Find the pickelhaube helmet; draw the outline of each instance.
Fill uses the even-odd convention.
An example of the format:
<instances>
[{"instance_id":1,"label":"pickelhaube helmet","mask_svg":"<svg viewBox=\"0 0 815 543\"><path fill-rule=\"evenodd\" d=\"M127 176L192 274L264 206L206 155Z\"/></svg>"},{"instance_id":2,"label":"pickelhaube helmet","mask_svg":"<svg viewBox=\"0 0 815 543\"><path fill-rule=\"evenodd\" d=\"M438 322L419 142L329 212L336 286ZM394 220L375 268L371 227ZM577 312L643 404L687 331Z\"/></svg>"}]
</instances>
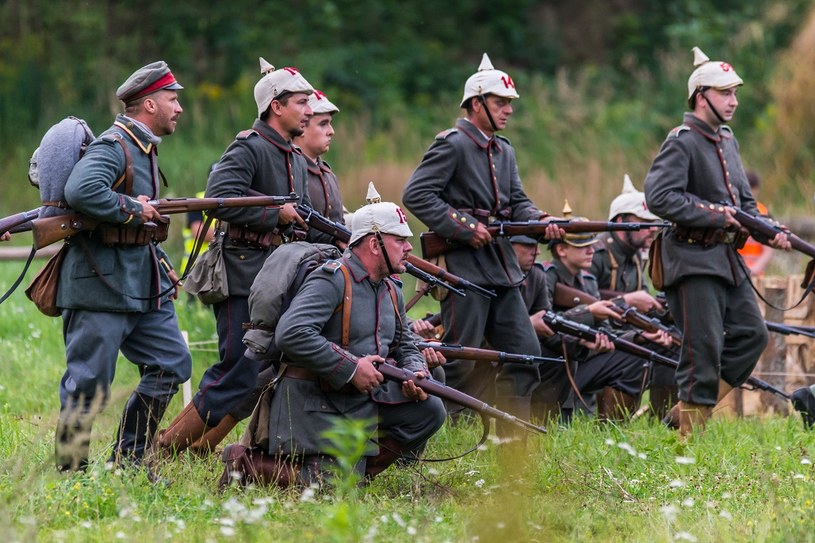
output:
<instances>
[{"instance_id":1,"label":"pickelhaube helmet","mask_svg":"<svg viewBox=\"0 0 815 543\"><path fill-rule=\"evenodd\" d=\"M609 219L610 221L619 215L627 214L631 214L644 221L656 221L660 218L650 212L647 205L644 193L640 191L636 190L629 175L625 173L623 191L612 202L609 209Z\"/></svg>"},{"instance_id":2,"label":"pickelhaube helmet","mask_svg":"<svg viewBox=\"0 0 815 543\"><path fill-rule=\"evenodd\" d=\"M559 243L564 243L576 247L586 247L592 245L596 240L596 235L592 232L585 232L581 233L565 233L561 240L554 239L549 242L550 249ZM589 220L586 217L572 216L572 210L567 200L565 200L562 212L563 218L571 220L573 222L585 222Z\"/></svg>"},{"instance_id":3,"label":"pickelhaube helmet","mask_svg":"<svg viewBox=\"0 0 815 543\"><path fill-rule=\"evenodd\" d=\"M722 61L711 61L707 55L701 51L700 47L693 47L694 59L694 65L696 68L690 76L688 82L688 100L690 101L696 92L703 88L713 88L722 90L743 85L743 81L738 75L735 70L729 63Z\"/></svg>"},{"instance_id":4,"label":"pickelhaube helmet","mask_svg":"<svg viewBox=\"0 0 815 543\"><path fill-rule=\"evenodd\" d=\"M331 102L327 97L325 93L315 88L314 91L309 97L308 104L314 115L327 113L332 114L337 113L340 111L338 107Z\"/></svg>"},{"instance_id":5,"label":"pickelhaube helmet","mask_svg":"<svg viewBox=\"0 0 815 543\"><path fill-rule=\"evenodd\" d=\"M487 54L485 52L477 72L469 77L465 83L464 94L461 103L461 107L465 107L467 102L472 98L481 95L485 96L491 94L507 98L514 99L519 98L514 82L508 74L494 68Z\"/></svg>"},{"instance_id":6,"label":"pickelhaube helmet","mask_svg":"<svg viewBox=\"0 0 815 543\"><path fill-rule=\"evenodd\" d=\"M406 215L400 207L391 202L384 202L372 183L370 181L366 200L368 204L358 209L351 218L351 227L352 233L348 246L353 246L357 241L369 234L377 232L384 234L389 234L401 237L411 237L412 233L408 225Z\"/></svg>"},{"instance_id":7,"label":"pickelhaube helmet","mask_svg":"<svg viewBox=\"0 0 815 543\"><path fill-rule=\"evenodd\" d=\"M277 70L268 62L260 56L259 60L262 77L256 84L254 88L254 95L258 110L258 115L262 115L270 105L271 101L286 93L303 93L311 95L314 89L295 67L285 67Z\"/></svg>"}]
</instances>

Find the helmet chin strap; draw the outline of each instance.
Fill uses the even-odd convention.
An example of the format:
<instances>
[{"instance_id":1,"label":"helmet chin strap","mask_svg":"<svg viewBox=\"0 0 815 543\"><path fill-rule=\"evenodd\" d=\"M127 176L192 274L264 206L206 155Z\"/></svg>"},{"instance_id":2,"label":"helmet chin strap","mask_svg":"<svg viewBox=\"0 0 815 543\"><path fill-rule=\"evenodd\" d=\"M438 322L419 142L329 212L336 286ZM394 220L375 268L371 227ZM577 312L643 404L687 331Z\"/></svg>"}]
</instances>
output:
<instances>
[{"instance_id":1,"label":"helmet chin strap","mask_svg":"<svg viewBox=\"0 0 815 543\"><path fill-rule=\"evenodd\" d=\"M394 275L397 273L394 269L392 265L386 247L385 249L384 241L379 231L376 231L374 234L376 238L383 255L384 259L390 275Z\"/></svg>"},{"instance_id":2,"label":"helmet chin strap","mask_svg":"<svg viewBox=\"0 0 815 543\"><path fill-rule=\"evenodd\" d=\"M477 97L483 106L488 119L492 127L494 132L498 132L498 128L488 107L486 99L484 95L479 93Z\"/></svg>"},{"instance_id":3,"label":"helmet chin strap","mask_svg":"<svg viewBox=\"0 0 815 543\"><path fill-rule=\"evenodd\" d=\"M726 124L726 122L713 105L706 95L704 91L699 93L702 96L709 107L721 124Z\"/></svg>"}]
</instances>

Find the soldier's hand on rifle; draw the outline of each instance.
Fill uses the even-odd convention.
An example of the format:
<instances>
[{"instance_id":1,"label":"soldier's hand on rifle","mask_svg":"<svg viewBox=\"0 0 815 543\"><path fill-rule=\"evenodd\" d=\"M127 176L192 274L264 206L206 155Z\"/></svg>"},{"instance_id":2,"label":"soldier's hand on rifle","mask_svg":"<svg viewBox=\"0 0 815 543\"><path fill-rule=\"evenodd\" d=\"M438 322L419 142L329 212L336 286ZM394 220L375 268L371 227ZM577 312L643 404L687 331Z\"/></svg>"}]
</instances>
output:
<instances>
[{"instance_id":1,"label":"soldier's hand on rifle","mask_svg":"<svg viewBox=\"0 0 815 543\"><path fill-rule=\"evenodd\" d=\"M304 230L308 230L308 225L298 213L294 204L290 203L287 203L279 208L278 221L278 225L287 225L294 222Z\"/></svg>"},{"instance_id":2,"label":"soldier's hand on rifle","mask_svg":"<svg viewBox=\"0 0 815 543\"><path fill-rule=\"evenodd\" d=\"M578 341L583 346L600 353L615 350L615 346L608 336L602 333L598 333L595 337L595 341L591 342L582 339Z\"/></svg>"},{"instance_id":3,"label":"soldier's hand on rifle","mask_svg":"<svg viewBox=\"0 0 815 543\"><path fill-rule=\"evenodd\" d=\"M564 230L555 224L548 224L545 230L544 239L548 241L554 239L562 239L565 234ZM546 219L549 221L556 220L564 220L563 218L551 216L546 214L542 214L541 220Z\"/></svg>"},{"instance_id":4,"label":"soldier's hand on rifle","mask_svg":"<svg viewBox=\"0 0 815 543\"><path fill-rule=\"evenodd\" d=\"M663 330L658 330L655 332L641 332L642 337L646 338L649 341L661 345L665 347L671 347L673 343L670 334Z\"/></svg>"},{"instance_id":5,"label":"soldier's hand on rifle","mask_svg":"<svg viewBox=\"0 0 815 543\"><path fill-rule=\"evenodd\" d=\"M149 203L150 199L147 195L139 195L136 199L142 206L142 210L141 217L144 222L153 221L157 221L161 220L161 215L158 210Z\"/></svg>"},{"instance_id":6,"label":"soldier's hand on rifle","mask_svg":"<svg viewBox=\"0 0 815 543\"><path fill-rule=\"evenodd\" d=\"M376 370L373 362L381 363L385 363L385 359L378 355L368 355L357 360L356 366L356 370L350 382L359 391L365 393L370 392L380 385L384 380L384 376Z\"/></svg>"},{"instance_id":7,"label":"soldier's hand on rifle","mask_svg":"<svg viewBox=\"0 0 815 543\"><path fill-rule=\"evenodd\" d=\"M428 321L423 319L417 319L412 322L410 326L413 332L419 336L426 339L435 339L436 335L435 326Z\"/></svg>"},{"instance_id":8,"label":"soldier's hand on rifle","mask_svg":"<svg viewBox=\"0 0 815 543\"><path fill-rule=\"evenodd\" d=\"M742 227L741 225L735 217L736 213L735 209L726 205L724 208L725 218L725 228L732 227L735 229L741 229Z\"/></svg>"},{"instance_id":9,"label":"soldier's hand on rifle","mask_svg":"<svg viewBox=\"0 0 815 543\"><path fill-rule=\"evenodd\" d=\"M614 304L609 300L600 300L588 305L587 308L594 318L596 320L601 320L609 318L620 321L620 316L614 309Z\"/></svg>"},{"instance_id":10,"label":"soldier's hand on rifle","mask_svg":"<svg viewBox=\"0 0 815 543\"><path fill-rule=\"evenodd\" d=\"M652 310L663 311L664 309L661 303L655 298L647 292L643 290L627 293L623 295L623 299L626 304L633 307L639 311L645 313Z\"/></svg>"},{"instance_id":11,"label":"soldier's hand on rifle","mask_svg":"<svg viewBox=\"0 0 815 543\"><path fill-rule=\"evenodd\" d=\"M478 249L486 245L491 242L492 236L484 225L480 223L476 223L475 232L473 238L468 242L473 248Z\"/></svg>"},{"instance_id":12,"label":"soldier's hand on rifle","mask_svg":"<svg viewBox=\"0 0 815 543\"><path fill-rule=\"evenodd\" d=\"M402 384L402 393L409 399L417 401L425 401L428 397L427 393L416 385L413 381L404 381ZM424 372L415 372L416 379L422 379L427 377Z\"/></svg>"},{"instance_id":13,"label":"soldier's hand on rifle","mask_svg":"<svg viewBox=\"0 0 815 543\"><path fill-rule=\"evenodd\" d=\"M427 364L429 368L434 368L443 364L446 363L446 357L442 354L434 349L430 348L424 348L421 352L424 357Z\"/></svg>"},{"instance_id":14,"label":"soldier's hand on rifle","mask_svg":"<svg viewBox=\"0 0 815 543\"><path fill-rule=\"evenodd\" d=\"M771 247L787 251L790 251L792 247L787 234L783 232L779 232L773 239L768 242Z\"/></svg>"},{"instance_id":15,"label":"soldier's hand on rifle","mask_svg":"<svg viewBox=\"0 0 815 543\"><path fill-rule=\"evenodd\" d=\"M555 335L554 331L546 324L543 318L547 310L542 310L530 316L530 320L536 333L540 337L551 337Z\"/></svg>"},{"instance_id":16,"label":"soldier's hand on rifle","mask_svg":"<svg viewBox=\"0 0 815 543\"><path fill-rule=\"evenodd\" d=\"M4 232L0 237L0 241L9 241L11 238L11 234L8 232Z\"/></svg>"}]
</instances>

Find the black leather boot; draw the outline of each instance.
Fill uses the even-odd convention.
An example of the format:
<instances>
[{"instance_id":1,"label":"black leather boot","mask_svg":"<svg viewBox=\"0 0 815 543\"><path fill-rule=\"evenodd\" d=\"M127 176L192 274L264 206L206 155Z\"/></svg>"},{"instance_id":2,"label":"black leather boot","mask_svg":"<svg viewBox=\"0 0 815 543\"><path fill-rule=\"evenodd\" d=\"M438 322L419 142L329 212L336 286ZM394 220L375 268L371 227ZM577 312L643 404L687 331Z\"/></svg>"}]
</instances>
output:
<instances>
[{"instance_id":1,"label":"black leather boot","mask_svg":"<svg viewBox=\"0 0 815 543\"><path fill-rule=\"evenodd\" d=\"M110 461L118 465L128 462L135 466L141 466L145 456L151 444L161 419L168 405L167 401L133 392L125 406Z\"/></svg>"}]
</instances>

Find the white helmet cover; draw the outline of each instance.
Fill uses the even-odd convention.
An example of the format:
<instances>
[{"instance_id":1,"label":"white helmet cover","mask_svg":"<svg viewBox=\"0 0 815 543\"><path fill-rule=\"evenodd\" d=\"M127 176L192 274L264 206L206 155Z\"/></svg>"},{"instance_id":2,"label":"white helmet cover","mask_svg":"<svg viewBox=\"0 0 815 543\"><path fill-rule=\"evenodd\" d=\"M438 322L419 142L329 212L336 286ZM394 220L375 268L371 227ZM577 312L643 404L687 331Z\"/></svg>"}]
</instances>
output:
<instances>
[{"instance_id":1,"label":"white helmet cover","mask_svg":"<svg viewBox=\"0 0 815 543\"><path fill-rule=\"evenodd\" d=\"M461 107L465 107L468 100L476 96L492 94L503 97L513 99L519 98L514 82L508 74L494 68L486 52L484 53L478 71L467 79L464 89L464 94L461 103Z\"/></svg>"},{"instance_id":2,"label":"white helmet cover","mask_svg":"<svg viewBox=\"0 0 815 543\"><path fill-rule=\"evenodd\" d=\"M729 63L721 61L712 61L703 53L699 47L694 47L692 50L694 54L694 65L696 68L691 75L688 81L688 98L690 99L698 89L705 87L710 87L722 90L731 88L737 86L743 85L743 81L738 75L735 70Z\"/></svg>"},{"instance_id":3,"label":"white helmet cover","mask_svg":"<svg viewBox=\"0 0 815 543\"><path fill-rule=\"evenodd\" d=\"M615 198L610 205L609 214L609 221L622 214L630 214L635 216L644 221L656 221L660 219L648 209L644 193L640 191L636 190L628 174L625 174L622 193Z\"/></svg>"}]
</instances>

